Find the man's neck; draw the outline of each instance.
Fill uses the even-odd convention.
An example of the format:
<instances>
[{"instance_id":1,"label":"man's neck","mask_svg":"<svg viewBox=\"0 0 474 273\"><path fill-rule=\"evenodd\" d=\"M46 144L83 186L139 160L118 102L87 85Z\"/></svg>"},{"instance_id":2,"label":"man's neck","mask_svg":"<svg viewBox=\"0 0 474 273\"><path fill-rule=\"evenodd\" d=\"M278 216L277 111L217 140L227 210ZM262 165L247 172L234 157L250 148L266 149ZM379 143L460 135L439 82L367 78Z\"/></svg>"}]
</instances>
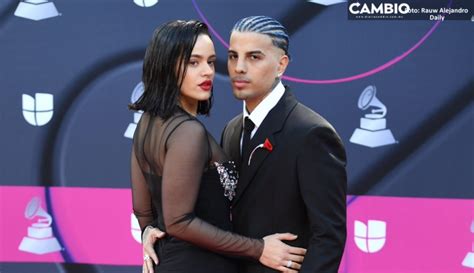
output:
<instances>
[{"instance_id":1,"label":"man's neck","mask_svg":"<svg viewBox=\"0 0 474 273\"><path fill-rule=\"evenodd\" d=\"M250 114L274 89L280 81L279 77L278 79L277 77L274 82L268 92L262 97L255 101L250 101L246 100L245 103L247 112Z\"/></svg>"}]
</instances>

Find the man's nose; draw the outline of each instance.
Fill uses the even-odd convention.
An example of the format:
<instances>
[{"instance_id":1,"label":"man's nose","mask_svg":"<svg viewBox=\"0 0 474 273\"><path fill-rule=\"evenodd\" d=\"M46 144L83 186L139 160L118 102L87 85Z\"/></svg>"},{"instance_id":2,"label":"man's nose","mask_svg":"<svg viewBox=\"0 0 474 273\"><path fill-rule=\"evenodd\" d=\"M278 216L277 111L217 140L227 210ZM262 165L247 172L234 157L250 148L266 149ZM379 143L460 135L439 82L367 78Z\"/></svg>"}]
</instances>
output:
<instances>
[{"instance_id":1,"label":"man's nose","mask_svg":"<svg viewBox=\"0 0 474 273\"><path fill-rule=\"evenodd\" d=\"M246 73L247 69L247 67L245 61L243 59L239 58L239 60L238 58L236 62L235 71L238 73Z\"/></svg>"}]
</instances>

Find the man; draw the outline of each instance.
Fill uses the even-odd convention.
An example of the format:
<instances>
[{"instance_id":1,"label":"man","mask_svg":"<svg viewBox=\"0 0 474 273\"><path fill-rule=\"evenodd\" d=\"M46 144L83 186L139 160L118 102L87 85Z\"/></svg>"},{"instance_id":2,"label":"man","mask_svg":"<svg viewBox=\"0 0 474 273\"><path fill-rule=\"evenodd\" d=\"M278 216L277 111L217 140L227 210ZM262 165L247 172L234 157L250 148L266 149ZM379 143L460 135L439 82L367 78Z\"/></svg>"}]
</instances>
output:
<instances>
[{"instance_id":1,"label":"man","mask_svg":"<svg viewBox=\"0 0 474 273\"><path fill-rule=\"evenodd\" d=\"M346 158L343 144L332 126L319 115L297 101L289 87L284 87L280 80L289 62L288 49L289 42L286 30L280 23L271 18L263 16L254 16L242 19L236 23L231 33L228 60L228 69L232 84L234 97L244 101L243 112L228 123L222 135L221 144L225 151L237 162L241 162L239 183L232 207L234 231L245 236L258 237L284 230L298 235L297 240L288 243L308 249L300 272L337 272L343 252L346 238L346 190L347 186L345 167ZM241 272L274 272L250 261L241 261ZM293 261L288 261L287 266L291 267Z\"/></svg>"},{"instance_id":2,"label":"man","mask_svg":"<svg viewBox=\"0 0 474 273\"><path fill-rule=\"evenodd\" d=\"M221 143L225 151L236 162L240 163L240 176L235 197L232 202L232 217L235 232L250 237L261 238L266 235L283 231L298 235L297 239L287 243L308 249L299 272L337 272L344 248L346 237L346 190L347 186L345 167L346 158L343 144L332 126L322 117L297 101L289 87L284 87L280 80L289 62L288 49L289 43L287 31L280 23L271 18L263 16L254 16L241 19L236 23L231 33L228 60L228 68L235 98L243 100L243 113L237 116L228 123L222 134ZM240 273L264 272L276 272L253 261L240 260ZM153 234L144 236L144 248L151 249L151 244L162 233L152 228ZM284 266L294 269L297 262L289 259ZM151 256L155 259L156 255L148 250Z\"/></svg>"}]
</instances>

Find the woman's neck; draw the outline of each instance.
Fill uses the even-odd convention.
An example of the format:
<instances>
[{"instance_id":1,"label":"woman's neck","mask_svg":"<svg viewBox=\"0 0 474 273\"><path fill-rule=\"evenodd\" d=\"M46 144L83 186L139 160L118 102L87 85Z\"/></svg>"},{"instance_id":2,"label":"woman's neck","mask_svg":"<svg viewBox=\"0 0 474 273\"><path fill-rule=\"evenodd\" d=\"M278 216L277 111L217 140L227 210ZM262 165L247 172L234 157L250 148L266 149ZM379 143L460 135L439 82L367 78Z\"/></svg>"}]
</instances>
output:
<instances>
[{"instance_id":1,"label":"woman's neck","mask_svg":"<svg viewBox=\"0 0 474 273\"><path fill-rule=\"evenodd\" d=\"M180 101L180 107L184 110L191 115L196 116L197 116L198 105L198 101L189 101L185 99L181 98Z\"/></svg>"}]
</instances>

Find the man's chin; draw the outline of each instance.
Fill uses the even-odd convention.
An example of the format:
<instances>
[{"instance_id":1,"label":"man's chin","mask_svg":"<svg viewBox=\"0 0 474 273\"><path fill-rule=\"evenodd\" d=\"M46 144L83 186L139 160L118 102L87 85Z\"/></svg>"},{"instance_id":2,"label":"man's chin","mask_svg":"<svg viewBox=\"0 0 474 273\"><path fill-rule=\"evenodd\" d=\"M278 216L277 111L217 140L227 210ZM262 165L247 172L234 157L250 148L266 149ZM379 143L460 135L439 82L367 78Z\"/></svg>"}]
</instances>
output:
<instances>
[{"instance_id":1,"label":"man's chin","mask_svg":"<svg viewBox=\"0 0 474 273\"><path fill-rule=\"evenodd\" d=\"M234 87L233 92L233 94L236 99L240 100L244 100L249 96L247 96L245 91L241 89L235 89Z\"/></svg>"}]
</instances>

